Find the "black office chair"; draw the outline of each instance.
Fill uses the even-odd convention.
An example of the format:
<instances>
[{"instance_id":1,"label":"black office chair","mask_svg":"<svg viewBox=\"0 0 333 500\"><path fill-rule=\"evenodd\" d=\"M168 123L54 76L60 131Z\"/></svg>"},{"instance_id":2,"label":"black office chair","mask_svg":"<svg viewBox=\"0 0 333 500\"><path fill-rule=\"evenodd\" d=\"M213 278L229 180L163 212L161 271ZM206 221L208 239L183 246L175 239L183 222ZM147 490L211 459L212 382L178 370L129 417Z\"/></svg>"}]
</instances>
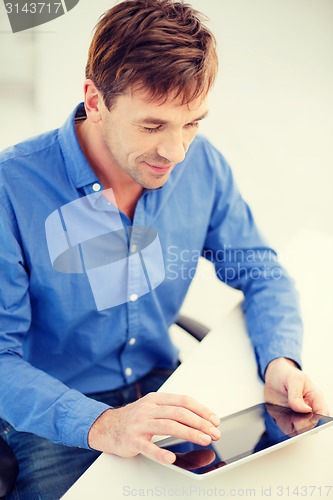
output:
<instances>
[{"instance_id":1,"label":"black office chair","mask_svg":"<svg viewBox=\"0 0 333 500\"><path fill-rule=\"evenodd\" d=\"M18 464L15 455L4 439L0 437L0 500L4 500L5 496L10 493L14 486L19 472ZM181 314L175 323L177 325L193 337L200 342L206 335L210 329L199 322L191 318Z\"/></svg>"},{"instance_id":2,"label":"black office chair","mask_svg":"<svg viewBox=\"0 0 333 500\"><path fill-rule=\"evenodd\" d=\"M204 325L200 322L192 318L182 314L180 314L177 319L175 323L177 325L193 337L200 342L207 334L211 329Z\"/></svg>"}]
</instances>

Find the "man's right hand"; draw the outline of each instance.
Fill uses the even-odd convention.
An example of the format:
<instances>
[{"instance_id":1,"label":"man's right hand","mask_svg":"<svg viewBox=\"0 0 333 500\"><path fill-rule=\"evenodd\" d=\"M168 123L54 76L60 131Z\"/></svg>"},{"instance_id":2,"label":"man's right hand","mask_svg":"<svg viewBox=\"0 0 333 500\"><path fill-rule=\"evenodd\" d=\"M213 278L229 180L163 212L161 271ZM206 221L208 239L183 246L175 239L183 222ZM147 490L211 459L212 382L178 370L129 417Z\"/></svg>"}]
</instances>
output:
<instances>
[{"instance_id":1,"label":"man's right hand","mask_svg":"<svg viewBox=\"0 0 333 500\"><path fill-rule=\"evenodd\" d=\"M173 463L177 457L171 451L163 450L151 442L153 435L169 435L203 445L209 445L211 441L219 439L220 433L216 427L220 424L219 418L209 409L190 397L180 395L160 393L150 393L135 402L119 408L106 410L93 424L88 434L88 444L93 449L125 457L135 456L140 453L156 461L167 463Z\"/></svg>"}]
</instances>

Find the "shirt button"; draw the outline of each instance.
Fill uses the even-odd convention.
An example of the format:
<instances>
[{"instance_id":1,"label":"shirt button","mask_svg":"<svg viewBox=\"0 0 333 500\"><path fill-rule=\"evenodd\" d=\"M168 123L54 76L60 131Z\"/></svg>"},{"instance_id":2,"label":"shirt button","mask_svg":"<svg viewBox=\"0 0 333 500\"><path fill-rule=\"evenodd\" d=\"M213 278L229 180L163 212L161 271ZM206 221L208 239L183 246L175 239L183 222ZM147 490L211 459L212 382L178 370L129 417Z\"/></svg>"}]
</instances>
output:
<instances>
[{"instance_id":1,"label":"shirt button","mask_svg":"<svg viewBox=\"0 0 333 500\"><path fill-rule=\"evenodd\" d=\"M131 294L130 296L130 300L131 302L135 302L138 298L138 295L136 294Z\"/></svg>"},{"instance_id":2,"label":"shirt button","mask_svg":"<svg viewBox=\"0 0 333 500\"><path fill-rule=\"evenodd\" d=\"M132 375L132 369L129 367L128 366L125 370L125 374L128 378L129 377Z\"/></svg>"},{"instance_id":3,"label":"shirt button","mask_svg":"<svg viewBox=\"0 0 333 500\"><path fill-rule=\"evenodd\" d=\"M92 187L93 191L95 192L99 192L101 188L100 184L98 183L94 183Z\"/></svg>"},{"instance_id":4,"label":"shirt button","mask_svg":"<svg viewBox=\"0 0 333 500\"><path fill-rule=\"evenodd\" d=\"M131 247L131 253L135 253L137 250L137 245L133 244Z\"/></svg>"},{"instance_id":5,"label":"shirt button","mask_svg":"<svg viewBox=\"0 0 333 500\"><path fill-rule=\"evenodd\" d=\"M135 344L136 342L136 337L135 339L134 337L130 339L128 343L130 344L128 345L132 345L131 346Z\"/></svg>"}]
</instances>

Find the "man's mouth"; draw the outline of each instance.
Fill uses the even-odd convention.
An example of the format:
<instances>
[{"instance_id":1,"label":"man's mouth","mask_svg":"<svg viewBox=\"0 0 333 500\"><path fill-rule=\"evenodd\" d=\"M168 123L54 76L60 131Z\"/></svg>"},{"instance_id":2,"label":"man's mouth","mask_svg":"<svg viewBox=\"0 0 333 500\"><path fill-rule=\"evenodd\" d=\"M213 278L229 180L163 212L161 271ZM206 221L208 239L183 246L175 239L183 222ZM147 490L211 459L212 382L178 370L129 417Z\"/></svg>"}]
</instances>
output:
<instances>
[{"instance_id":1,"label":"man's mouth","mask_svg":"<svg viewBox=\"0 0 333 500\"><path fill-rule=\"evenodd\" d=\"M144 163L152 170L160 174L164 174L169 173L172 167L170 164L169 166L161 165L151 164L145 161Z\"/></svg>"}]
</instances>

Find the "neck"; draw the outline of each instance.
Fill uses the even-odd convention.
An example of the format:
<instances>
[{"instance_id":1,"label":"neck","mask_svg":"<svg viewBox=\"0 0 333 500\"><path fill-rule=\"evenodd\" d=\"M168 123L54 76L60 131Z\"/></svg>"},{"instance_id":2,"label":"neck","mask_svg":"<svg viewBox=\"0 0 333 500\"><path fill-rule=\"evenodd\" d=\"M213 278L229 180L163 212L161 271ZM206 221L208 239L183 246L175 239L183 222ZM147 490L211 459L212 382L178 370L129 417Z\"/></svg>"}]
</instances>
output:
<instances>
[{"instance_id":1,"label":"neck","mask_svg":"<svg viewBox=\"0 0 333 500\"><path fill-rule=\"evenodd\" d=\"M90 165L103 185L105 190L112 188L118 207L122 211L132 220L134 215L136 204L142 193L143 187L138 184L128 175L116 166L112 160L110 153L105 146L103 139L96 126L92 126L88 120L76 123L76 132L80 146Z\"/></svg>"}]
</instances>

